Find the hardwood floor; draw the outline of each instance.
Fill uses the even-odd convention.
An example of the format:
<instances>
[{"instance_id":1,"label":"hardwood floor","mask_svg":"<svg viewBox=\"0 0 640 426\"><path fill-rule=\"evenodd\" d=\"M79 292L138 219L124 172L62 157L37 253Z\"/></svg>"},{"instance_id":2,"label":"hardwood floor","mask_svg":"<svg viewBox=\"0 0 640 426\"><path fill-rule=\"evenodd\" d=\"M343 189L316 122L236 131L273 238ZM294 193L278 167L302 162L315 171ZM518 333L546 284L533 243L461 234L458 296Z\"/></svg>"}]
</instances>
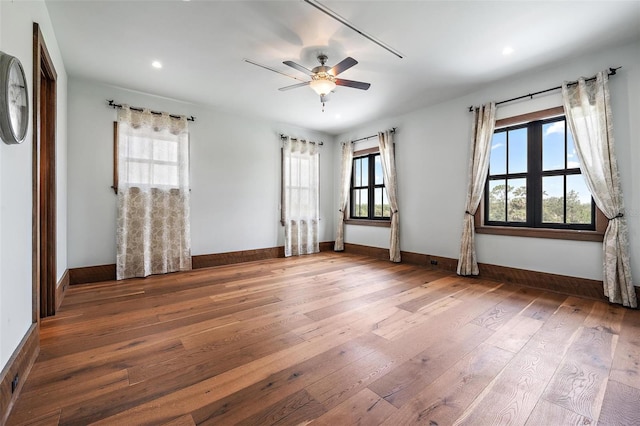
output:
<instances>
[{"instance_id":1,"label":"hardwood floor","mask_svg":"<svg viewBox=\"0 0 640 426\"><path fill-rule=\"evenodd\" d=\"M116 424L121 425L230 425L333 425L489 425L640 424L640 311L498 282L458 277L449 273L353 255L325 252L311 256L260 261L141 279L69 287L57 316L41 321L41 352L9 420L9 424L52 425Z\"/></svg>"}]
</instances>

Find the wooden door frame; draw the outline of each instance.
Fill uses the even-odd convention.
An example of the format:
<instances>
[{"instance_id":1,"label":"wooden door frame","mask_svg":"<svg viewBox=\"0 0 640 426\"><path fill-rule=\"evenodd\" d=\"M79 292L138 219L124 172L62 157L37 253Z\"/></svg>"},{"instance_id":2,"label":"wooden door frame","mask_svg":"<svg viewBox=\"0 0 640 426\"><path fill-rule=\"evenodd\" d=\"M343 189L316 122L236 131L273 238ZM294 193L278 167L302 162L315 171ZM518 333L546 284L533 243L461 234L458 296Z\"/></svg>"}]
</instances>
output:
<instances>
[{"instance_id":1,"label":"wooden door frame","mask_svg":"<svg viewBox=\"0 0 640 426\"><path fill-rule=\"evenodd\" d=\"M43 318L55 314L57 277L56 264L56 118L57 104L56 87L57 75L38 23L33 23L33 119L32 200L33 204L32 225L32 241L33 245L32 256L32 322L38 322Z\"/></svg>"}]
</instances>

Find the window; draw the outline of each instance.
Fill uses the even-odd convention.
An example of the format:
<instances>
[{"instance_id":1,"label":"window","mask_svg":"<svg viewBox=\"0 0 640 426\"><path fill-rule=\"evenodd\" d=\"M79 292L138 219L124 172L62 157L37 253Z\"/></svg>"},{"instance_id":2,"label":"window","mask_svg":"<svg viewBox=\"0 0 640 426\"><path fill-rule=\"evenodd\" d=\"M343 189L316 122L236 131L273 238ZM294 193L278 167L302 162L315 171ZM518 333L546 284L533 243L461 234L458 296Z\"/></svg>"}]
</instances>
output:
<instances>
[{"instance_id":1,"label":"window","mask_svg":"<svg viewBox=\"0 0 640 426\"><path fill-rule=\"evenodd\" d=\"M350 199L350 219L363 220L390 221L391 211L388 196L384 184L384 179L380 154L376 148L375 152L363 151L354 154L352 173Z\"/></svg>"},{"instance_id":2,"label":"window","mask_svg":"<svg viewBox=\"0 0 640 426\"><path fill-rule=\"evenodd\" d=\"M483 220L478 233L498 233L557 238L573 238L567 233L599 234L601 219L579 168L579 163L572 137L564 116L556 114L553 118L538 118L521 124L499 127L501 123L497 122L491 145L489 172L486 183L482 215ZM512 232L517 228L526 228L530 234ZM545 235L537 230L553 230L550 234ZM504 232L493 232L490 228L501 228ZM568 231L558 235L557 230ZM582 236L576 239L593 239ZM503 230L510 227L512 231ZM594 240L601 239L597 235Z\"/></svg>"},{"instance_id":3,"label":"window","mask_svg":"<svg viewBox=\"0 0 640 426\"><path fill-rule=\"evenodd\" d=\"M320 175L319 148L316 143L308 141L289 138L285 138L282 150L282 199L281 218L284 229L284 257L314 253L319 252L319 183Z\"/></svg>"},{"instance_id":4,"label":"window","mask_svg":"<svg viewBox=\"0 0 640 426\"><path fill-rule=\"evenodd\" d=\"M119 122L114 122L114 183L112 187L117 194L118 184L130 187L145 187L169 189L178 189L181 176L179 148L181 140L167 130L160 132L156 132L151 135L132 131L126 134L121 130ZM119 138L127 138L127 152L119 152Z\"/></svg>"}]
</instances>

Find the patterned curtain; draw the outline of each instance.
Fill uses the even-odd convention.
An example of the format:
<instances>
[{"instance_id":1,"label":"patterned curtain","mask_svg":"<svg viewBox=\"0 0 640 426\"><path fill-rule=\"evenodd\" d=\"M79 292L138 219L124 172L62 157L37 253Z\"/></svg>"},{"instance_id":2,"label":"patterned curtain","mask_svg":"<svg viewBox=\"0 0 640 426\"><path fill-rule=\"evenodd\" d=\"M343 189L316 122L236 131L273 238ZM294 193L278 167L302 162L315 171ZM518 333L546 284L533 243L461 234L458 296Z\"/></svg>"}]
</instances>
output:
<instances>
[{"instance_id":1,"label":"patterned curtain","mask_svg":"<svg viewBox=\"0 0 640 426\"><path fill-rule=\"evenodd\" d=\"M334 251L344 251L344 224L345 214L349 198L353 157L353 145L350 141L342 145L342 166L341 181L339 205L338 222L336 233L336 238L334 246Z\"/></svg>"},{"instance_id":2,"label":"patterned curtain","mask_svg":"<svg viewBox=\"0 0 640 426\"><path fill-rule=\"evenodd\" d=\"M582 78L575 84L562 84L562 90L565 113L573 135L576 149L587 185L598 207L609 220L603 243L603 275L604 293L611 302L630 307L637 308L637 300L631 275L629 255L627 222L624 213L624 206L614 147L612 118L607 71L597 73L595 79L586 80Z\"/></svg>"},{"instance_id":3,"label":"patterned curtain","mask_svg":"<svg viewBox=\"0 0 640 426\"><path fill-rule=\"evenodd\" d=\"M318 230L319 216L319 154L317 144L308 141L285 138L283 152L282 189L283 193L282 202L285 239L285 256L309 254L319 252Z\"/></svg>"},{"instance_id":4,"label":"patterned curtain","mask_svg":"<svg viewBox=\"0 0 640 426\"><path fill-rule=\"evenodd\" d=\"M477 262L475 246L475 237L474 216L481 200L489 168L490 146L495 126L495 117L496 107L494 102L475 109L472 131L472 141L468 175L468 186L459 259L456 272L460 275L478 275L479 271Z\"/></svg>"},{"instance_id":5,"label":"patterned curtain","mask_svg":"<svg viewBox=\"0 0 640 426\"><path fill-rule=\"evenodd\" d=\"M189 214L189 180L188 127L186 118L175 119L166 114L152 114L148 109L141 112L123 106L118 113L118 189L117 240L117 280L191 269L190 227Z\"/></svg>"},{"instance_id":6,"label":"patterned curtain","mask_svg":"<svg viewBox=\"0 0 640 426\"><path fill-rule=\"evenodd\" d=\"M388 130L383 132L378 133L380 155L386 191L389 197L391 212L390 260L393 262L401 262L399 231L399 217L397 195L397 187L394 146L393 141L393 132Z\"/></svg>"}]
</instances>

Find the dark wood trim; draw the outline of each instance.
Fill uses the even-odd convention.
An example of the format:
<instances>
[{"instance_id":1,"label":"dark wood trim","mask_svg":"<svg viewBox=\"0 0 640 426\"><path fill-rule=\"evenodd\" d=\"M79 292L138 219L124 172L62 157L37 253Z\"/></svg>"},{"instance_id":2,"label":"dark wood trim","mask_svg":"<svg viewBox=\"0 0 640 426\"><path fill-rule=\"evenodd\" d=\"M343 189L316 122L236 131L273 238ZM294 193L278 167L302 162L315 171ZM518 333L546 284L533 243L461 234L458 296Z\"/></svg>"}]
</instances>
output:
<instances>
[{"instance_id":1,"label":"dark wood trim","mask_svg":"<svg viewBox=\"0 0 640 426\"><path fill-rule=\"evenodd\" d=\"M40 77L40 47L39 49L40 32L38 24L33 22L33 62L32 77L33 99L32 103L33 107L32 132L32 323L39 323L40 319L40 258L41 254L40 233L40 178L39 173L40 155L39 144L40 146L39 133L40 125L39 121Z\"/></svg>"},{"instance_id":2,"label":"dark wood trim","mask_svg":"<svg viewBox=\"0 0 640 426\"><path fill-rule=\"evenodd\" d=\"M67 269L59 281L56 288L56 310L59 309L67 289L70 283L70 277L69 270Z\"/></svg>"},{"instance_id":3,"label":"dark wood trim","mask_svg":"<svg viewBox=\"0 0 640 426\"><path fill-rule=\"evenodd\" d=\"M372 257L378 259L389 260L389 249L348 243L344 243L344 252L354 254Z\"/></svg>"},{"instance_id":4,"label":"dark wood trim","mask_svg":"<svg viewBox=\"0 0 640 426\"><path fill-rule=\"evenodd\" d=\"M588 279L481 263L479 278L510 282L557 293L599 300L607 301L603 294L603 283L600 281ZM268 248L192 256L193 269L197 269L285 257L283 247ZM69 283L72 285L115 280L115 264L69 269ZM456 273L457 268L457 259L434 255L401 251L402 263L412 264ZM344 252L385 260L389 260L389 250L385 248L374 247L349 243L344 243ZM333 251L334 241L320 243L320 251ZM636 286L636 293L640 294L640 290Z\"/></svg>"},{"instance_id":5,"label":"dark wood trim","mask_svg":"<svg viewBox=\"0 0 640 426\"><path fill-rule=\"evenodd\" d=\"M375 147L369 148L356 151L354 151L353 156L354 159L360 157L365 156L379 152L379 147L377 146Z\"/></svg>"},{"instance_id":6,"label":"dark wood trim","mask_svg":"<svg viewBox=\"0 0 640 426\"><path fill-rule=\"evenodd\" d=\"M370 226L381 227L385 227L389 228L391 225L391 220L382 220L360 219L345 219L343 223L350 225Z\"/></svg>"},{"instance_id":7,"label":"dark wood trim","mask_svg":"<svg viewBox=\"0 0 640 426\"><path fill-rule=\"evenodd\" d=\"M33 298L32 296L33 322L56 313L56 266L56 203L56 123L57 101L56 86L57 74L38 24L33 23L33 134L32 195L33 203L32 224L33 262L32 283Z\"/></svg>"},{"instance_id":8,"label":"dark wood trim","mask_svg":"<svg viewBox=\"0 0 640 426\"><path fill-rule=\"evenodd\" d=\"M241 263L251 261L263 260L284 257L284 247L272 247L270 248L258 249L221 253L192 256L192 265L193 269L197 269L224 265Z\"/></svg>"},{"instance_id":9,"label":"dark wood trim","mask_svg":"<svg viewBox=\"0 0 640 426\"><path fill-rule=\"evenodd\" d=\"M37 323L33 323L8 361L0 374L0 424L4 425L21 391L29 373L37 358L39 351L39 330ZM17 374L18 378L17 388L12 392L12 383Z\"/></svg>"},{"instance_id":10,"label":"dark wood trim","mask_svg":"<svg viewBox=\"0 0 640 426\"><path fill-rule=\"evenodd\" d=\"M192 256L192 269L198 269L233 264L278 258L284 258L284 246L276 247L210 254ZM108 264L106 265L92 266L68 269L69 275L69 282L71 285L84 284L106 281L114 281L116 278L116 264ZM319 243L320 251L333 251L334 247L334 241Z\"/></svg>"},{"instance_id":11,"label":"dark wood trim","mask_svg":"<svg viewBox=\"0 0 640 426\"><path fill-rule=\"evenodd\" d=\"M107 264L105 265L89 266L69 269L69 279L70 285L82 284L106 281L112 281L116 279L116 264Z\"/></svg>"},{"instance_id":12,"label":"dark wood trim","mask_svg":"<svg viewBox=\"0 0 640 426\"><path fill-rule=\"evenodd\" d=\"M516 116L504 118L505 119L496 120L495 124L495 128L498 129L514 125L521 124L544 119L549 118L560 115L564 115L564 106L559 106L547 109L524 114Z\"/></svg>"},{"instance_id":13,"label":"dark wood trim","mask_svg":"<svg viewBox=\"0 0 640 426\"><path fill-rule=\"evenodd\" d=\"M603 292L603 285L602 281L535 271L526 270L489 264L479 263L480 273L478 278L509 282L552 292L604 301L608 301ZM457 259L402 251L401 253L402 263L406 263L446 270L455 273L457 269ZM389 259L389 249L354 244L344 243L346 253L362 255L380 259ZM637 296L640 300L640 288L635 286Z\"/></svg>"},{"instance_id":14,"label":"dark wood trim","mask_svg":"<svg viewBox=\"0 0 640 426\"><path fill-rule=\"evenodd\" d=\"M540 238L570 240L587 241L602 242L605 234L595 231L571 230L558 229L536 228L487 226L481 226L475 229L477 234L488 234Z\"/></svg>"}]
</instances>

